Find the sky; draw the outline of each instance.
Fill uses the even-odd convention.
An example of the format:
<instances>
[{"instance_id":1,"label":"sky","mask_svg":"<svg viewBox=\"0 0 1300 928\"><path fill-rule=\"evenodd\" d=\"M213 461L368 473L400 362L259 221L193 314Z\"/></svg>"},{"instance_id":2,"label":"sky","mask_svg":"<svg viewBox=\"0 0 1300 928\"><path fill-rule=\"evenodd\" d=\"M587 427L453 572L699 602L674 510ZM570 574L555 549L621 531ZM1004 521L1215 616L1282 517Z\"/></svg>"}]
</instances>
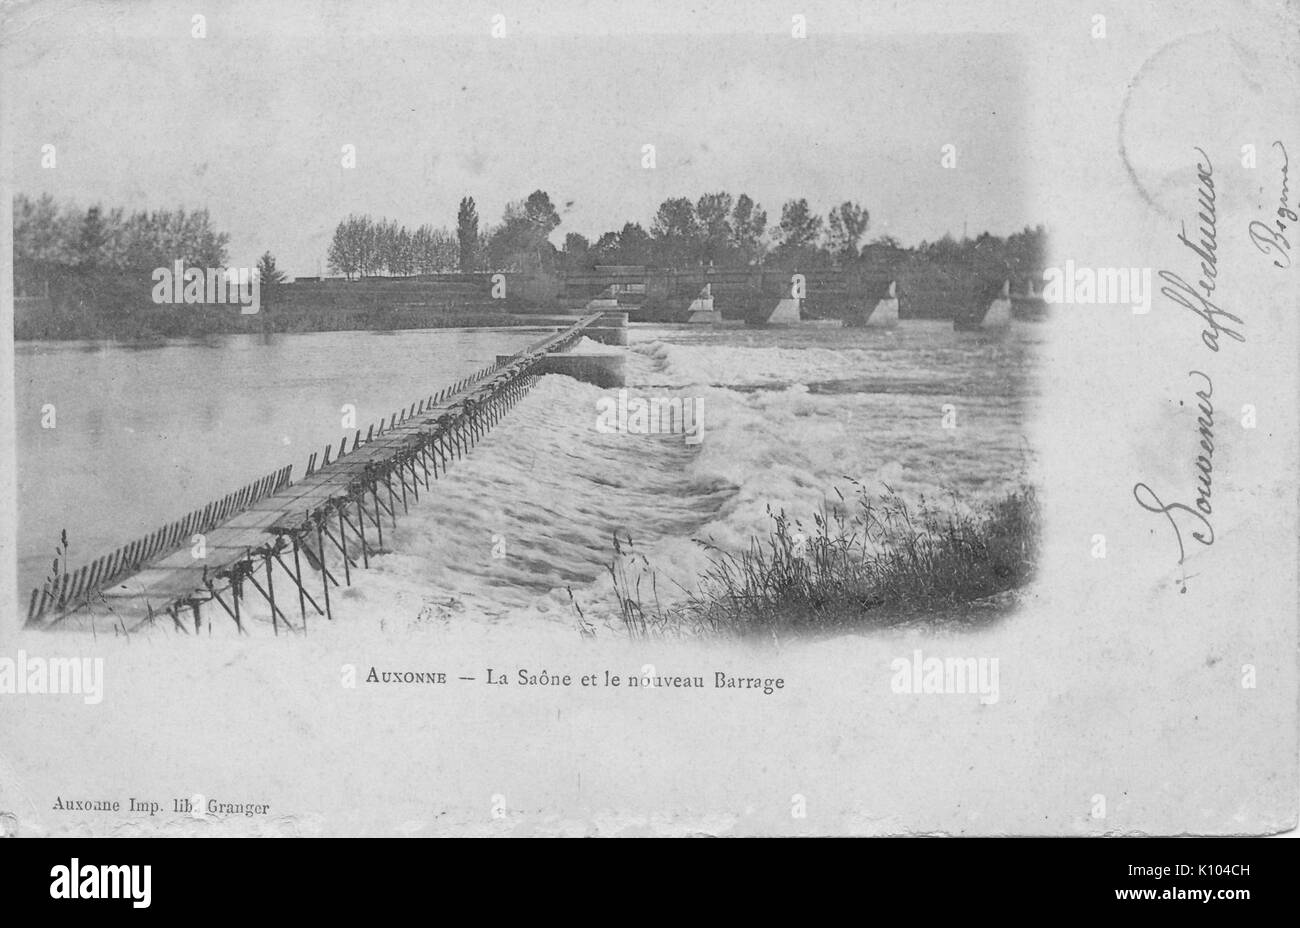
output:
<instances>
[{"instance_id":1,"label":"sky","mask_svg":"<svg viewBox=\"0 0 1300 928\"><path fill-rule=\"evenodd\" d=\"M5 26L3 96L14 190L32 195L48 192L80 206L209 208L216 227L230 233L230 263L242 267L269 249L292 275L320 274L333 227L351 211L452 228L461 196L474 196L483 221L498 222L506 203L539 188L548 191L563 219L552 240L575 230L593 239L631 219L648 227L661 200L722 190L752 195L776 223L784 200L805 196L820 215L846 199L867 206L872 217L867 239L889 234L909 245L951 234L1006 233L1043 221L1028 202L1023 181L1029 169L1022 41L995 33L832 33L813 15L807 39L793 39L789 13L774 13L759 23L714 18L701 30L687 18L649 26L578 18L583 2L555 15L504 12L505 37L493 37L489 5L442 16L416 4L220 4L208 8L203 38L195 37L192 4L51 2L23 7ZM55 168L42 167L42 145L55 145ZM944 145L955 146L956 168L940 164ZM643 168L644 145L655 145L655 168ZM355 168L342 166L346 144L355 146Z\"/></svg>"}]
</instances>

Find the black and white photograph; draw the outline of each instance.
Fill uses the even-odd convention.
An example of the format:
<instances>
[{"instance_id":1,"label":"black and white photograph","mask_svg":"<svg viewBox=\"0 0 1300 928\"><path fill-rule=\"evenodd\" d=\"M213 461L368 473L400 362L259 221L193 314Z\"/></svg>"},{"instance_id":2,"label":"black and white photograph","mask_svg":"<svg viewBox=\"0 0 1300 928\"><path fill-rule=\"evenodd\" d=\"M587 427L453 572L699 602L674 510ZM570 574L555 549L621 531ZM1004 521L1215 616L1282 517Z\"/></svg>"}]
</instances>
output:
<instances>
[{"instance_id":1,"label":"black and white photograph","mask_svg":"<svg viewBox=\"0 0 1300 928\"><path fill-rule=\"evenodd\" d=\"M1292 832L1297 822L1297 274L1298 8L1285 2L508 4L33 0L0 10L0 160L3 164L0 456L0 835L22 837L546 837L1261 836ZM73 862L49 886L53 899L95 897ZM1102 891L1161 885L1145 870ZM1204 892L1237 892L1231 872Z\"/></svg>"}]
</instances>

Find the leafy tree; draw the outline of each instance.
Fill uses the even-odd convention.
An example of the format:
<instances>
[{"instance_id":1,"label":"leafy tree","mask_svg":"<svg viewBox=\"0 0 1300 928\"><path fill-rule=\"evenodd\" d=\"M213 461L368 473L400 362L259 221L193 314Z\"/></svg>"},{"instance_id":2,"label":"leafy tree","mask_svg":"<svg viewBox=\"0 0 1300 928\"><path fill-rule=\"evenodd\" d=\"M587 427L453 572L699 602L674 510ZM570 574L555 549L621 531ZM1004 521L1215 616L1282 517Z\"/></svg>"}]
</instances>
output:
<instances>
[{"instance_id":1,"label":"leafy tree","mask_svg":"<svg viewBox=\"0 0 1300 928\"><path fill-rule=\"evenodd\" d=\"M457 235L459 246L459 265L462 273L470 273L477 269L479 258L481 241L479 227L479 217L473 197L465 197L460 201L457 220Z\"/></svg>"},{"instance_id":2,"label":"leafy tree","mask_svg":"<svg viewBox=\"0 0 1300 928\"><path fill-rule=\"evenodd\" d=\"M459 265L459 246L456 236L444 229L436 229L430 225L425 224L418 227L410 236L411 262L412 273L429 274L456 270Z\"/></svg>"},{"instance_id":3,"label":"leafy tree","mask_svg":"<svg viewBox=\"0 0 1300 928\"><path fill-rule=\"evenodd\" d=\"M342 273L350 280L356 270L355 261L348 246L347 235L347 220L341 222L336 226L327 251L327 266L332 273Z\"/></svg>"},{"instance_id":4,"label":"leafy tree","mask_svg":"<svg viewBox=\"0 0 1300 928\"><path fill-rule=\"evenodd\" d=\"M327 255L328 265L333 273L342 273L349 279L365 273L369 262L368 247L370 218L353 214L349 216L337 226Z\"/></svg>"},{"instance_id":5,"label":"leafy tree","mask_svg":"<svg viewBox=\"0 0 1300 928\"><path fill-rule=\"evenodd\" d=\"M664 201L657 211L650 230L658 260L664 266L682 268L698 263L699 226L695 213L694 205L684 196Z\"/></svg>"},{"instance_id":6,"label":"leafy tree","mask_svg":"<svg viewBox=\"0 0 1300 928\"><path fill-rule=\"evenodd\" d=\"M426 224L418 227L410 235L409 245L410 249L412 272L419 274L433 273L433 231L431 226Z\"/></svg>"},{"instance_id":7,"label":"leafy tree","mask_svg":"<svg viewBox=\"0 0 1300 928\"><path fill-rule=\"evenodd\" d=\"M763 255L763 238L766 231L767 215L747 194L742 193L737 199L733 210L731 224L734 247L743 263L750 264L757 262Z\"/></svg>"},{"instance_id":8,"label":"leafy tree","mask_svg":"<svg viewBox=\"0 0 1300 928\"><path fill-rule=\"evenodd\" d=\"M382 235L379 225L367 216L359 221L357 231L358 242L359 272L363 277L376 275L381 266L380 251L381 247Z\"/></svg>"},{"instance_id":9,"label":"leafy tree","mask_svg":"<svg viewBox=\"0 0 1300 928\"><path fill-rule=\"evenodd\" d=\"M640 224L628 222L618 234L618 247L614 255L615 263L626 265L648 265L654 261L654 244L650 236Z\"/></svg>"},{"instance_id":10,"label":"leafy tree","mask_svg":"<svg viewBox=\"0 0 1300 928\"><path fill-rule=\"evenodd\" d=\"M946 233L942 238L925 249L926 256L941 263L952 263L961 259L961 249L951 233Z\"/></svg>"},{"instance_id":11,"label":"leafy tree","mask_svg":"<svg viewBox=\"0 0 1300 928\"><path fill-rule=\"evenodd\" d=\"M885 235L877 238L861 248L860 253L863 268L869 273L895 273L897 269L903 265L910 253L892 236Z\"/></svg>"},{"instance_id":12,"label":"leafy tree","mask_svg":"<svg viewBox=\"0 0 1300 928\"><path fill-rule=\"evenodd\" d=\"M846 201L839 206L832 209L828 217L828 244L833 255L842 258L857 258L859 249L859 243L866 232L869 222L869 214L866 209L850 201Z\"/></svg>"},{"instance_id":13,"label":"leafy tree","mask_svg":"<svg viewBox=\"0 0 1300 928\"><path fill-rule=\"evenodd\" d=\"M268 251L260 257L257 266L258 279L262 288L277 286L284 283L287 278L285 273L277 267L276 261L273 255Z\"/></svg>"},{"instance_id":14,"label":"leafy tree","mask_svg":"<svg viewBox=\"0 0 1300 928\"><path fill-rule=\"evenodd\" d=\"M228 236L216 233L212 228L209 210L203 209L189 212L179 211L175 214L176 236L172 244L172 250L178 253L188 265L203 267L221 267L226 265L226 247Z\"/></svg>"},{"instance_id":15,"label":"leafy tree","mask_svg":"<svg viewBox=\"0 0 1300 928\"><path fill-rule=\"evenodd\" d=\"M548 237L561 222L560 218L547 193L541 190L536 190L527 197L523 205L523 214L527 221L532 224L543 237Z\"/></svg>"},{"instance_id":16,"label":"leafy tree","mask_svg":"<svg viewBox=\"0 0 1300 928\"><path fill-rule=\"evenodd\" d=\"M286 274L277 268L275 258L268 250L259 259L256 270L259 282L260 302L263 309L268 309L277 301L279 288L286 280Z\"/></svg>"},{"instance_id":17,"label":"leafy tree","mask_svg":"<svg viewBox=\"0 0 1300 928\"><path fill-rule=\"evenodd\" d=\"M404 225L398 225L394 222L389 224L388 252L385 263L388 273L397 276L408 276L414 273L414 257L411 233Z\"/></svg>"},{"instance_id":18,"label":"leafy tree","mask_svg":"<svg viewBox=\"0 0 1300 928\"><path fill-rule=\"evenodd\" d=\"M1046 228L1041 224L1034 227L1026 227L1020 232L1014 233L1007 238L1004 250L1007 263L1015 273L1021 275L1038 274L1046 266L1048 248Z\"/></svg>"},{"instance_id":19,"label":"leafy tree","mask_svg":"<svg viewBox=\"0 0 1300 928\"><path fill-rule=\"evenodd\" d=\"M553 265L555 249L549 242L549 235L560 223L560 218L549 197L544 191L536 190L523 201L516 201L507 205L502 224L494 230L490 239L489 248L493 269L519 271L544 269Z\"/></svg>"},{"instance_id":20,"label":"leafy tree","mask_svg":"<svg viewBox=\"0 0 1300 928\"><path fill-rule=\"evenodd\" d=\"M701 195L696 205L696 217L699 229L700 248L699 253L700 260L707 264L720 264L725 263L731 249L734 236L731 219L733 208L733 198L729 193L720 192Z\"/></svg>"},{"instance_id":21,"label":"leafy tree","mask_svg":"<svg viewBox=\"0 0 1300 928\"><path fill-rule=\"evenodd\" d=\"M619 263L620 237L619 233L611 231L603 234L591 248L591 259L593 264L612 264Z\"/></svg>"},{"instance_id":22,"label":"leafy tree","mask_svg":"<svg viewBox=\"0 0 1300 928\"><path fill-rule=\"evenodd\" d=\"M52 196L47 193L34 201L22 195L15 195L13 213L13 232L15 287L19 294L43 292L47 287L51 275L57 268L70 266L74 259L69 244L72 240L69 217L65 216Z\"/></svg>"},{"instance_id":23,"label":"leafy tree","mask_svg":"<svg viewBox=\"0 0 1300 928\"><path fill-rule=\"evenodd\" d=\"M812 213L806 199L788 200L782 208L782 216L775 233L776 243L776 255L779 260L790 263L800 263L808 261L815 257L823 223L822 218Z\"/></svg>"},{"instance_id":24,"label":"leafy tree","mask_svg":"<svg viewBox=\"0 0 1300 928\"><path fill-rule=\"evenodd\" d=\"M791 200L784 204L780 221L776 233L778 248L806 248L815 246L822 229L822 219L811 212L806 199Z\"/></svg>"},{"instance_id":25,"label":"leafy tree","mask_svg":"<svg viewBox=\"0 0 1300 928\"><path fill-rule=\"evenodd\" d=\"M102 262L103 251L108 238L108 232L102 217L100 207L96 205L89 208L82 223L75 250L75 259L78 266L87 269L97 268Z\"/></svg>"},{"instance_id":26,"label":"leafy tree","mask_svg":"<svg viewBox=\"0 0 1300 928\"><path fill-rule=\"evenodd\" d=\"M372 226L374 233L374 255L372 271L377 274L387 270L392 262L396 235L396 225L385 219L381 219Z\"/></svg>"},{"instance_id":27,"label":"leafy tree","mask_svg":"<svg viewBox=\"0 0 1300 928\"><path fill-rule=\"evenodd\" d=\"M565 235L563 250L564 260L566 268L578 268L588 265L588 260L591 249L591 243L586 237L576 232L570 232Z\"/></svg>"},{"instance_id":28,"label":"leafy tree","mask_svg":"<svg viewBox=\"0 0 1300 928\"><path fill-rule=\"evenodd\" d=\"M431 272L449 272L457 270L459 266L459 244L455 233L443 228L433 229L431 234L432 242L432 259Z\"/></svg>"}]
</instances>

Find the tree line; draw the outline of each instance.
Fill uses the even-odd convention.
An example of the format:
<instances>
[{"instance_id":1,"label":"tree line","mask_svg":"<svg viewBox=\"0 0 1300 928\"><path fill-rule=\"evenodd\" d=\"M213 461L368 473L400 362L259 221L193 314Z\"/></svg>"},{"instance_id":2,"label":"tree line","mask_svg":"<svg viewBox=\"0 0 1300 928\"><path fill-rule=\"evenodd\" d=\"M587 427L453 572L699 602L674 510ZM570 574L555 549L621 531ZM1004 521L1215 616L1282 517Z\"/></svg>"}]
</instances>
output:
<instances>
[{"instance_id":1,"label":"tree line","mask_svg":"<svg viewBox=\"0 0 1300 928\"><path fill-rule=\"evenodd\" d=\"M604 232L594 243L579 233L568 233L563 246L564 263L572 268L605 264L653 265L680 269L699 266L742 267L759 264L810 265L856 257L870 220L868 209L850 200L833 208L824 219L812 211L806 199L791 199L783 205L779 221L769 229L767 211L746 193L734 196L726 191L704 194L694 201L686 197L673 197L661 203L647 230L640 223L628 222L619 230Z\"/></svg>"},{"instance_id":2,"label":"tree line","mask_svg":"<svg viewBox=\"0 0 1300 928\"><path fill-rule=\"evenodd\" d=\"M482 225L472 196L460 200L456 232L424 224L413 231L386 218L375 219L367 215L350 215L336 226L326 257L330 271L350 278L381 275L398 276L452 272L523 271L554 268L556 251L547 239L561 221L547 194L538 190L524 199L507 204L501 223L494 227Z\"/></svg>"},{"instance_id":3,"label":"tree line","mask_svg":"<svg viewBox=\"0 0 1300 928\"><path fill-rule=\"evenodd\" d=\"M677 196L662 202L647 227L633 220L592 240L579 232L569 231L558 249L549 239L562 220L547 192L538 190L506 206L499 225L483 224L472 196L460 200L455 231L424 225L412 232L390 220L352 215L338 224L328 254L330 271L347 277L493 271L548 272L589 269L598 265L645 265L665 268L773 266L810 268L865 264L883 269L922 262L1027 271L1041 267L1045 257L1045 231L1041 226L1001 238L987 233L957 241L951 235L907 249L888 235L863 243L871 224L869 209L849 199L832 208L824 217L812 210L806 198L790 199L782 206L777 223L769 226L768 212L747 194L707 193L694 200Z\"/></svg>"},{"instance_id":4,"label":"tree line","mask_svg":"<svg viewBox=\"0 0 1300 928\"><path fill-rule=\"evenodd\" d=\"M69 272L148 271L180 261L195 267L225 267L229 236L214 229L208 210L165 209L129 212L119 208L107 210L96 204L84 210L70 204L61 204L47 193L35 199L19 194L14 197L14 259L16 292L41 293L51 280Z\"/></svg>"},{"instance_id":5,"label":"tree line","mask_svg":"<svg viewBox=\"0 0 1300 928\"><path fill-rule=\"evenodd\" d=\"M446 230L426 224L411 230L388 219L352 214L336 227L327 255L329 270L349 278L382 275L408 276L414 274L430 274L457 270L460 247L455 237Z\"/></svg>"}]
</instances>

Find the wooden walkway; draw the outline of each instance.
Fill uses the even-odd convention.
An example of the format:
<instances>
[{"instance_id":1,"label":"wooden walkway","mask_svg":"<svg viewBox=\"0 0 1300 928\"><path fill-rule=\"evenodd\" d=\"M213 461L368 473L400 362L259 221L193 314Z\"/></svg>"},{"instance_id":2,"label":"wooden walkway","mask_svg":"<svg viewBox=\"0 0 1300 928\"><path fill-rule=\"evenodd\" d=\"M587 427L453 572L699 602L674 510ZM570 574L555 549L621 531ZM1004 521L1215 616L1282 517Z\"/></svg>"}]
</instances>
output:
<instances>
[{"instance_id":1,"label":"wooden walkway","mask_svg":"<svg viewBox=\"0 0 1300 928\"><path fill-rule=\"evenodd\" d=\"M304 630L310 613L332 618L330 588L350 583L353 569L368 566L371 555L382 547L385 520L395 527L399 508L404 513L513 406L537 380L536 368L548 354L567 350L603 315L597 312L419 402L354 436L310 458L304 479L292 483L288 466L77 570L66 573L32 592L26 626L47 628L101 605L132 629L166 615L177 629L188 631L181 618L192 619L195 633L201 628L204 606L232 619L243 632L242 600L252 590L270 605L273 629ZM277 593L275 565L293 587Z\"/></svg>"}]
</instances>

